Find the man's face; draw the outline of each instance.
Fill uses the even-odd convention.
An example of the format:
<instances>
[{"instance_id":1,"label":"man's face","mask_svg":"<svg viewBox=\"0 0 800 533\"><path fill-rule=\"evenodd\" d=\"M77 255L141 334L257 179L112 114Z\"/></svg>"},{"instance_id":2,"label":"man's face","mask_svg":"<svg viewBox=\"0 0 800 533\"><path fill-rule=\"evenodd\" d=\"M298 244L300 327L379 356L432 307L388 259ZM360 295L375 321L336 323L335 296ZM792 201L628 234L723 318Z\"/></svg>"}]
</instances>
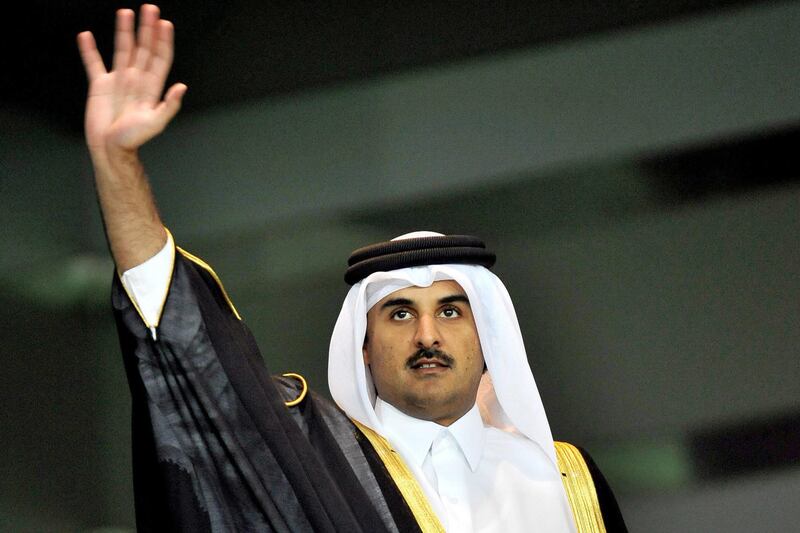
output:
<instances>
[{"instance_id":1,"label":"man's face","mask_svg":"<svg viewBox=\"0 0 800 533\"><path fill-rule=\"evenodd\" d=\"M364 362L369 366L378 395L386 402L408 415L447 426L465 414L474 404L484 365L478 334L466 294L458 283L449 280L435 282L429 287L411 287L394 292L377 303L367 314L367 336L363 349Z\"/></svg>"}]
</instances>

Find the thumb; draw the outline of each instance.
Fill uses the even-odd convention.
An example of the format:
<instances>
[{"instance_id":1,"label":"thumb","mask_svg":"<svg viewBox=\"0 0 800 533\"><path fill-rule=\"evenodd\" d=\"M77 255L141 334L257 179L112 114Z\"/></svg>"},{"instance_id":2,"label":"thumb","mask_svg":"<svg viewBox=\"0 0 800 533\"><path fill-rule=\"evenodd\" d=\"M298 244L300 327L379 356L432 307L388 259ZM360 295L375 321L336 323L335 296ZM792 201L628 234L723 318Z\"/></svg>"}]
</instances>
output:
<instances>
[{"instance_id":1,"label":"thumb","mask_svg":"<svg viewBox=\"0 0 800 533\"><path fill-rule=\"evenodd\" d=\"M155 109L161 122L163 129L171 121L181 108L182 99L188 89L186 85L182 83L176 83L169 88L162 102Z\"/></svg>"}]
</instances>

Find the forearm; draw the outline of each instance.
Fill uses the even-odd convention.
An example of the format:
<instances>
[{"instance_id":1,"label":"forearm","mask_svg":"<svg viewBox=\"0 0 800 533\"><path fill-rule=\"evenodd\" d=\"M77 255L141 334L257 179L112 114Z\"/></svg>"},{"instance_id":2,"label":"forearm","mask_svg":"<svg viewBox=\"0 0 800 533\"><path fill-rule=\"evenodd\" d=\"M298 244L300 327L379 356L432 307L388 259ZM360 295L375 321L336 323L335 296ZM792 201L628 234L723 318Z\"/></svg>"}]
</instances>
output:
<instances>
[{"instance_id":1,"label":"forearm","mask_svg":"<svg viewBox=\"0 0 800 533\"><path fill-rule=\"evenodd\" d=\"M161 18L158 6L143 4L141 10L138 33L134 31L134 12L126 9L118 10L112 70L107 70L91 32L82 32L76 37L89 82L85 119L86 138L94 166L96 187L110 249L118 268L122 272L142 263L160 250L166 241L166 234L161 221L142 165L138 157L138 149L152 138L161 133L178 111L187 86L175 83L161 99L165 82L172 61L174 36L172 23Z\"/></svg>"},{"instance_id":2,"label":"forearm","mask_svg":"<svg viewBox=\"0 0 800 533\"><path fill-rule=\"evenodd\" d=\"M135 151L125 151L116 149L102 153L92 149L92 158L94 165L96 189L110 249L119 272L123 272L144 262L162 249L166 241L166 234L154 200L144 168Z\"/></svg>"}]
</instances>

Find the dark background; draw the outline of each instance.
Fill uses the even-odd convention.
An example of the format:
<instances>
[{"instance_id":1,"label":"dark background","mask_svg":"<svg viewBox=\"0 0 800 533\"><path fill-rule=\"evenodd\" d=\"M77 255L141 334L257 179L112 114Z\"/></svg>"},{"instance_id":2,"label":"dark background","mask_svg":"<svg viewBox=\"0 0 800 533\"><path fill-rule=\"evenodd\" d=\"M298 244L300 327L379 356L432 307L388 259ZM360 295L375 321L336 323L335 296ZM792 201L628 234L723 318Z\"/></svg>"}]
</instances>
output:
<instances>
[{"instance_id":1,"label":"dark background","mask_svg":"<svg viewBox=\"0 0 800 533\"><path fill-rule=\"evenodd\" d=\"M498 252L497 272L507 284L517 308L531 362L556 437L588 447L611 480L633 532L789 530L797 522L800 374L796 347L800 341L797 141L800 134L800 4L793 2L647 2L366 2L362 3L164 2L161 13L176 24L176 58L172 79L189 85L184 108L165 134L142 151L165 220L181 245L211 262L257 338L273 372L299 371L324 392L327 339L346 289L341 278L350 249L416 229L479 234ZM77 32L91 28L108 57L114 9L135 4L36 1L19 5L7 16L2 57L0 172L2 258L0 262L0 337L4 366L1 380L0 531L131 530L133 526L129 441L129 400L108 305L108 286L113 270L104 245L81 128L86 84L74 42Z\"/></svg>"}]
</instances>

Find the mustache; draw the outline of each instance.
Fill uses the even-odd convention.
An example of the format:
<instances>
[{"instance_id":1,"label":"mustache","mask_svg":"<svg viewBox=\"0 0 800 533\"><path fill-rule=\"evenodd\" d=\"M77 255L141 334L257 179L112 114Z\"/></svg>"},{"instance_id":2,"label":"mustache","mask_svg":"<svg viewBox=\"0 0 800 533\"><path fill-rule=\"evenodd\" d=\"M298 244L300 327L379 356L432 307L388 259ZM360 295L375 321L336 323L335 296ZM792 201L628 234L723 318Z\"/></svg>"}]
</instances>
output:
<instances>
[{"instance_id":1,"label":"mustache","mask_svg":"<svg viewBox=\"0 0 800 533\"><path fill-rule=\"evenodd\" d=\"M452 367L456 360L448 354L438 349L429 348L427 349L421 349L416 352L407 360L406 367L410 368L417 364L420 360L427 359L436 360L448 366Z\"/></svg>"}]
</instances>

